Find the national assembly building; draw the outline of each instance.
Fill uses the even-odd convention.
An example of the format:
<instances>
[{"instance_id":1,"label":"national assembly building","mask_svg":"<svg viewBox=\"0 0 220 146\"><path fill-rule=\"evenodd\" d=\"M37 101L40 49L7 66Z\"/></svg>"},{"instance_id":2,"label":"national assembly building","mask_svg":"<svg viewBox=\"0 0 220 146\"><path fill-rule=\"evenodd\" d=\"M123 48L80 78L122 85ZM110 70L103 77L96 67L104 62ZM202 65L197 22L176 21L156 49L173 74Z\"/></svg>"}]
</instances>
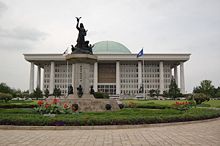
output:
<instances>
[{"instance_id":1,"label":"national assembly building","mask_svg":"<svg viewBox=\"0 0 220 146\"><path fill-rule=\"evenodd\" d=\"M43 90L48 89L51 95L55 87L60 89L63 95L66 95L68 91L68 86L73 86L73 92L76 92L76 87L79 84L92 85L95 92L100 92L107 93L111 96L128 97L133 97L139 94L139 90L143 85L145 94L148 94L150 89L159 90L161 94L168 89L173 76L182 93L185 93L184 63L190 58L190 54L143 54L140 58L135 54L131 53L129 49L120 43L112 41L102 41L94 44L92 58L85 56L89 54L84 54L84 61L88 57L87 65L80 65L80 58L77 64L71 60L71 56L60 54L24 54L25 59L30 63L30 76L29 91L31 94L36 86ZM34 80L35 66L37 66L36 85ZM84 72L87 76L82 76ZM77 54L75 55L79 56L82 54ZM77 83L76 80L80 80Z\"/></svg>"}]
</instances>

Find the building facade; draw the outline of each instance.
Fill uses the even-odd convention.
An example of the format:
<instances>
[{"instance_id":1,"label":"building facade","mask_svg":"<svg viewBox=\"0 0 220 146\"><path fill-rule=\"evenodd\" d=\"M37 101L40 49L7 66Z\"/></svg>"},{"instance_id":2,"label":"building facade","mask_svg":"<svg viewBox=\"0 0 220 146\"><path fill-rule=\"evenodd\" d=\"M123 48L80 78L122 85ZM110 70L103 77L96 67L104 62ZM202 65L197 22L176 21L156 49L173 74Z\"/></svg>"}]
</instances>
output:
<instances>
[{"instance_id":1,"label":"building facade","mask_svg":"<svg viewBox=\"0 0 220 146\"><path fill-rule=\"evenodd\" d=\"M90 85L93 85L94 90L97 92L104 92L110 95L115 96L134 96L139 93L139 89L143 86L146 94L152 89L159 89L161 94L164 91L168 90L170 83L172 77L174 77L182 93L185 93L184 64L190 58L190 54L145 54L141 57L137 58L137 54L132 54L128 48L121 44L117 42L109 41L103 41L95 44L93 51L94 55L97 57L97 61L90 64L88 71L89 78L85 80L89 80ZM68 86L71 85L74 87L74 63L68 62L63 54L24 54L25 59L30 63L30 80L29 93L33 92L35 86L34 85L34 66L37 66L37 83L36 87L38 87L44 90L49 88L49 92L52 93L55 87L61 89L62 94L66 94L68 91ZM41 85L41 80L43 82Z\"/></svg>"}]
</instances>

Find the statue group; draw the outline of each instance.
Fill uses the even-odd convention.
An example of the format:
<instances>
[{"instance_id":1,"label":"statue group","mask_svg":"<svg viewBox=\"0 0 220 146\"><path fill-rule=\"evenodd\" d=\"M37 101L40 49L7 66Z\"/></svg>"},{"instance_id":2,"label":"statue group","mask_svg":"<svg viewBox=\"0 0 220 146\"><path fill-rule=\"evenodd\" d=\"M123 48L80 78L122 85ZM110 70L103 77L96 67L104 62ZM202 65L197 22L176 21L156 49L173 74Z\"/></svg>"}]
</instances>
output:
<instances>
[{"instance_id":1,"label":"statue group","mask_svg":"<svg viewBox=\"0 0 220 146\"><path fill-rule=\"evenodd\" d=\"M79 23L79 22L81 18L82 17L76 17L77 23L76 27L78 31L78 33L77 44L75 46L71 45L72 53L73 54L93 54L92 50L93 46L94 45L89 44L89 41L85 41L85 36L87 35L87 31L89 31L85 29L83 23Z\"/></svg>"}]
</instances>

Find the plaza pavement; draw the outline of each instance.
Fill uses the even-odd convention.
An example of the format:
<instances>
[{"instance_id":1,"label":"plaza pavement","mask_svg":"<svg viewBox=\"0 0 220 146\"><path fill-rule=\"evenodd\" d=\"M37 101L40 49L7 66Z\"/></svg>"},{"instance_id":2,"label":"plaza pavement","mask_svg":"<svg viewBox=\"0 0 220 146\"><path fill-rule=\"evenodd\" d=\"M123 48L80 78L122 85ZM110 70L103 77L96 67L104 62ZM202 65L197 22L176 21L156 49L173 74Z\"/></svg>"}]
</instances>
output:
<instances>
[{"instance_id":1,"label":"plaza pavement","mask_svg":"<svg viewBox=\"0 0 220 146\"><path fill-rule=\"evenodd\" d=\"M0 129L0 146L50 146L72 146L70 145L77 146L131 146L152 145L156 146L165 145L172 145L174 146L179 145L183 145L187 146L192 145L217 146L220 146L220 118L206 121L204 122L198 122L186 124L173 124L165 126L156 126L158 125L153 126L140 128L122 129L95 130L6 130Z\"/></svg>"}]
</instances>

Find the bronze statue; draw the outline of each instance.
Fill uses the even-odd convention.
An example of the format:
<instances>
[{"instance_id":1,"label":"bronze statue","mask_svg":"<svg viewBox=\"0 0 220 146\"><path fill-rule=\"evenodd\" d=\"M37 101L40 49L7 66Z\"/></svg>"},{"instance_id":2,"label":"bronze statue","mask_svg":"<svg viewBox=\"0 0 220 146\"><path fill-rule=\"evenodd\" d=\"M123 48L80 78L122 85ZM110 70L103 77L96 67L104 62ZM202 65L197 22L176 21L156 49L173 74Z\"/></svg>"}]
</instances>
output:
<instances>
[{"instance_id":1,"label":"bronze statue","mask_svg":"<svg viewBox=\"0 0 220 146\"><path fill-rule=\"evenodd\" d=\"M77 86L77 91L78 97L82 97L83 93L83 90L81 85L80 84L78 88Z\"/></svg>"},{"instance_id":2,"label":"bronze statue","mask_svg":"<svg viewBox=\"0 0 220 146\"><path fill-rule=\"evenodd\" d=\"M87 33L88 30L85 30L83 23L79 23L79 22L81 18L82 17L76 17L77 23L76 27L79 33L78 34L77 43L74 48L73 44L72 46L71 44L72 48L72 54L93 54L92 49L93 45L89 44L89 41L85 41L85 37Z\"/></svg>"},{"instance_id":3,"label":"bronze statue","mask_svg":"<svg viewBox=\"0 0 220 146\"><path fill-rule=\"evenodd\" d=\"M76 47L78 48L82 48L85 43L85 38L87 31L88 30L85 30L83 23L82 24L81 22L79 27L79 22L81 18L82 17L77 18L79 17L76 17L77 21L77 23L76 27L79 32L78 35Z\"/></svg>"}]
</instances>

